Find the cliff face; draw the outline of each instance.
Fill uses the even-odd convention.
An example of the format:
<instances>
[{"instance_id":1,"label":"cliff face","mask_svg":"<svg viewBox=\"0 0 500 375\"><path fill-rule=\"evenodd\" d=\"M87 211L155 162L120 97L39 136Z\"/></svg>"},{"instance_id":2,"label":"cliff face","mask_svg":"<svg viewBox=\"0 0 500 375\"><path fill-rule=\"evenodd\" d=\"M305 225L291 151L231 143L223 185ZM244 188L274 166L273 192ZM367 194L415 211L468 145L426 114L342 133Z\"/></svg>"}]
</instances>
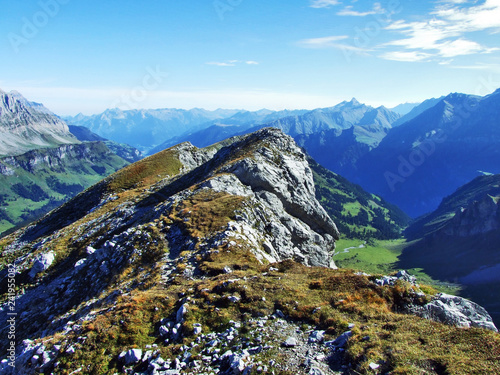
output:
<instances>
[{"instance_id":1,"label":"cliff face","mask_svg":"<svg viewBox=\"0 0 500 375\"><path fill-rule=\"evenodd\" d=\"M98 163L105 157L109 157L114 154L102 143L96 142L94 143L76 144L64 145L48 149L38 150L33 150L18 156L7 157L0 159L1 173L6 175L13 174L16 168L20 168L31 173L36 173L42 169L55 171L75 165L86 163Z\"/></svg>"},{"instance_id":2,"label":"cliff face","mask_svg":"<svg viewBox=\"0 0 500 375\"><path fill-rule=\"evenodd\" d=\"M487 195L481 200L472 202L471 204L464 208L460 208L455 214L452 220L443 228L442 233L449 236L453 236L466 237L481 234L500 229L500 208L498 205L498 198Z\"/></svg>"},{"instance_id":3,"label":"cliff face","mask_svg":"<svg viewBox=\"0 0 500 375\"><path fill-rule=\"evenodd\" d=\"M63 144L79 143L77 139L71 134L65 122L61 120L40 104L29 102L17 92L6 93L0 90L0 156L18 155L35 148L50 147Z\"/></svg>"}]
</instances>

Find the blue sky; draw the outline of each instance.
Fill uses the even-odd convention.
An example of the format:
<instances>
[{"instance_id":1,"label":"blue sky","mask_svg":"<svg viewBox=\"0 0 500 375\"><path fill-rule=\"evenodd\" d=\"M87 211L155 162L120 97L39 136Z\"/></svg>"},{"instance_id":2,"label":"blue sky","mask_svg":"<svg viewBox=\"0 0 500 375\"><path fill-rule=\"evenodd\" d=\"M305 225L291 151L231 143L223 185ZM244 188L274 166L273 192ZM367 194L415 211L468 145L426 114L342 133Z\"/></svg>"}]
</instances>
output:
<instances>
[{"instance_id":1,"label":"blue sky","mask_svg":"<svg viewBox=\"0 0 500 375\"><path fill-rule=\"evenodd\" d=\"M0 88L5 91L18 90L29 99L41 102L59 115L100 113L107 108L218 108L269 109L326 107L354 97L367 104L393 106L403 102L416 102L454 92L485 95L500 87L500 0L437 0L433 1L395 0L372 2L357 0L291 0L285 1L241 0L154 0L132 1L25 0L16 2L3 1L0 17Z\"/></svg>"}]
</instances>

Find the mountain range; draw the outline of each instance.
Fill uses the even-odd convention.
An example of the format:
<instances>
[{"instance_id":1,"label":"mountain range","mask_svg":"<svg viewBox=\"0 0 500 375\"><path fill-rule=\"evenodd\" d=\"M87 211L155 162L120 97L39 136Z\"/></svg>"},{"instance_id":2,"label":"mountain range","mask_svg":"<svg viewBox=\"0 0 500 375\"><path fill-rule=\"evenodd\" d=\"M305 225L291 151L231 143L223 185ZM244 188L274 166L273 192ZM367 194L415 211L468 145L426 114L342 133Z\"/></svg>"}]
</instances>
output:
<instances>
[{"instance_id":1,"label":"mountain range","mask_svg":"<svg viewBox=\"0 0 500 375\"><path fill-rule=\"evenodd\" d=\"M391 130L379 145L358 161L355 169L343 171L346 178L358 183L366 189L381 196L402 209L413 218L432 211L438 207L442 199L452 193L459 187L484 173L500 173L500 128L498 120L500 116L500 89L493 93L484 97L461 94L451 94L440 100L433 106L407 122Z\"/></svg>"},{"instance_id":2,"label":"mountain range","mask_svg":"<svg viewBox=\"0 0 500 375\"><path fill-rule=\"evenodd\" d=\"M270 116L261 119L257 122L251 121L233 123L230 117L222 124L218 124L169 140L155 148L151 152L156 152L164 148L169 147L180 141L188 141L200 147L204 147L230 136L251 132L264 127L274 127L280 129L295 138L299 136L306 137L311 137L322 132L333 130L332 134L339 136L342 132L355 126L376 128L382 132L391 127L391 123L401 116L382 107L375 108L361 104L354 98L350 101L345 101L329 108L316 109L311 111L287 111L275 112L272 117L279 117L265 123ZM252 117L246 117L249 121Z\"/></svg>"},{"instance_id":3,"label":"mountain range","mask_svg":"<svg viewBox=\"0 0 500 375\"><path fill-rule=\"evenodd\" d=\"M85 126L95 133L107 139L120 143L128 144L144 152L162 143L167 139L175 137L194 129L203 124L211 121L224 119L242 111L240 110L221 109L212 111L196 108L191 110L173 109L131 110L109 109L99 115L85 116L81 114L71 117L63 117L69 125Z\"/></svg>"}]
</instances>

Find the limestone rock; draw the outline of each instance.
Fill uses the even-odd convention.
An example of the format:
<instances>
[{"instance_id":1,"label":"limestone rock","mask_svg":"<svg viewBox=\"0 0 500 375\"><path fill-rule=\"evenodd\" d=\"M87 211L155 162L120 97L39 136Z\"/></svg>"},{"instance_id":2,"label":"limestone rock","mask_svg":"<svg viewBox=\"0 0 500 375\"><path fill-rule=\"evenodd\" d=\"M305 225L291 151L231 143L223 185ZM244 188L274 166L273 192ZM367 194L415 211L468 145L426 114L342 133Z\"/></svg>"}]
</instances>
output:
<instances>
[{"instance_id":1,"label":"limestone rock","mask_svg":"<svg viewBox=\"0 0 500 375\"><path fill-rule=\"evenodd\" d=\"M283 346L289 348L294 347L298 345L297 339L294 337L289 337L283 342Z\"/></svg>"},{"instance_id":2,"label":"limestone rock","mask_svg":"<svg viewBox=\"0 0 500 375\"><path fill-rule=\"evenodd\" d=\"M47 253L37 256L29 274L31 278L33 278L39 273L48 269L52 264L55 258L55 256L53 252L52 251Z\"/></svg>"},{"instance_id":3,"label":"limestone rock","mask_svg":"<svg viewBox=\"0 0 500 375\"><path fill-rule=\"evenodd\" d=\"M142 358L142 350L140 349L130 349L130 350L122 352L119 356L119 360L123 361L123 362L126 366L139 362Z\"/></svg>"},{"instance_id":4,"label":"limestone rock","mask_svg":"<svg viewBox=\"0 0 500 375\"><path fill-rule=\"evenodd\" d=\"M440 293L430 302L422 306L412 306L410 311L418 316L451 325L468 328L471 327L485 328L497 332L497 329L493 322L491 317L485 309L479 305L471 301L461 297L449 295L444 293Z\"/></svg>"}]
</instances>

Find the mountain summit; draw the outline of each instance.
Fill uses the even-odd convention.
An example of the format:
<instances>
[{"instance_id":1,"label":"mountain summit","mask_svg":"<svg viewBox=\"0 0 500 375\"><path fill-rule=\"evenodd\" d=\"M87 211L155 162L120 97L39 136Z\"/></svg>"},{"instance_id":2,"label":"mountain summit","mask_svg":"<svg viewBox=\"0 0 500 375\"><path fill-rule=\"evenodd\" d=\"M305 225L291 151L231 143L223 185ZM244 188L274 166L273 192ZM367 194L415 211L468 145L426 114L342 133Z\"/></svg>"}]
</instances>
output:
<instances>
[{"instance_id":1,"label":"mountain summit","mask_svg":"<svg viewBox=\"0 0 500 375\"><path fill-rule=\"evenodd\" d=\"M27 151L38 148L50 147L65 144L80 143L70 132L66 123L57 117L41 104L27 101L22 95L15 91L8 93L0 90L0 156L8 156L19 155Z\"/></svg>"}]
</instances>

